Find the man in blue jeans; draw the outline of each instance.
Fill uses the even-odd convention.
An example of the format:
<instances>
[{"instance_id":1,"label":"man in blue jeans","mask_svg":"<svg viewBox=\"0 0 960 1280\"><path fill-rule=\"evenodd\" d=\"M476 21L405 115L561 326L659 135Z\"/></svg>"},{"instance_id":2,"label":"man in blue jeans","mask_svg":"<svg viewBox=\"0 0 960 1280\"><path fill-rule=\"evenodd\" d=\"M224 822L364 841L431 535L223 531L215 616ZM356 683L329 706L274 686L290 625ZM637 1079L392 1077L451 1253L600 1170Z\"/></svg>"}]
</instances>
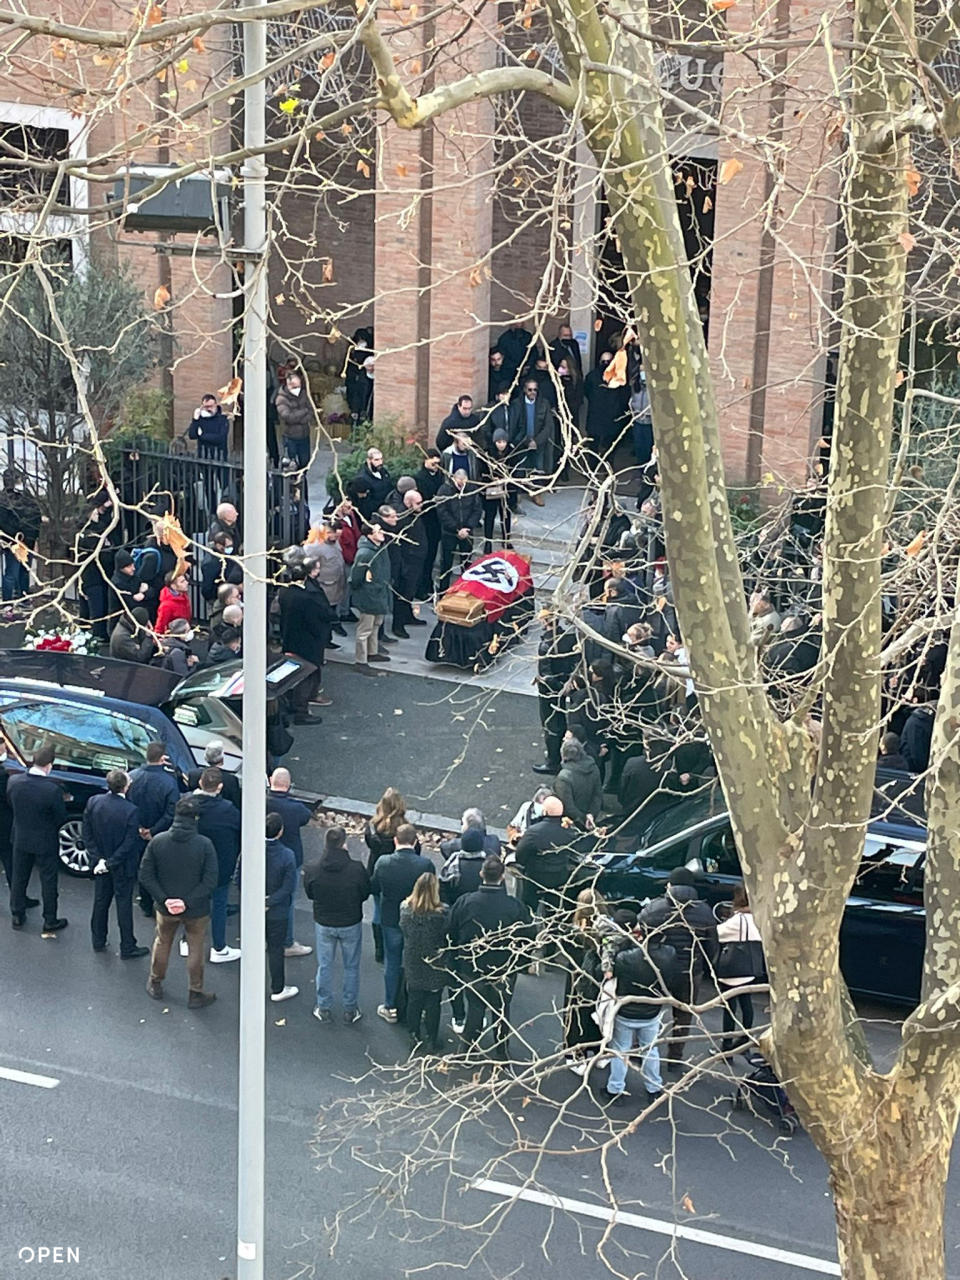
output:
<instances>
[{"instance_id":1,"label":"man in blue jeans","mask_svg":"<svg viewBox=\"0 0 960 1280\"><path fill-rule=\"evenodd\" d=\"M379 895L381 904L381 925L385 960L384 975L385 999L377 1010L378 1016L391 1023L398 1022L397 1006L402 974L403 948L403 936L399 924L400 905L409 895L419 876L425 872L435 873L434 864L428 859L416 853L417 831L410 823L404 823L397 830L395 837L395 851L380 858L374 868L372 880L372 893Z\"/></svg>"},{"instance_id":2,"label":"man in blue jeans","mask_svg":"<svg viewBox=\"0 0 960 1280\"><path fill-rule=\"evenodd\" d=\"M673 947L651 941L644 944L644 931L633 912L619 911L615 917L617 924L630 929L631 933L614 956L612 970L606 969L605 978L616 978L616 993L619 1004L609 1045L613 1053L606 1090L614 1105L625 1102L628 1096L625 1089L629 1055L636 1045L642 1052L641 1076L649 1101L653 1101L663 1093L658 1040L664 996L671 995L678 998L683 989L683 970Z\"/></svg>"},{"instance_id":3,"label":"man in blue jeans","mask_svg":"<svg viewBox=\"0 0 960 1280\"><path fill-rule=\"evenodd\" d=\"M348 1026L356 1023L363 1016L359 1006L359 975L362 939L362 908L371 891L370 879L363 864L349 856L345 829L333 826L326 832L323 852L319 859L303 867L304 892L313 902L317 954L316 1001L313 1016L322 1023L332 1022L333 988L333 972L337 949L341 951L343 967L343 1020Z\"/></svg>"},{"instance_id":4,"label":"man in blue jeans","mask_svg":"<svg viewBox=\"0 0 960 1280\"><path fill-rule=\"evenodd\" d=\"M241 829L241 815L237 808L222 796L223 776L219 768L211 767L203 770L195 796L198 811L197 830L212 842L217 853L218 869L218 883L211 896L211 925L212 945L209 959L211 963L225 963L238 960L241 953L239 948L229 947L226 942L226 928L228 897L240 851Z\"/></svg>"}]
</instances>

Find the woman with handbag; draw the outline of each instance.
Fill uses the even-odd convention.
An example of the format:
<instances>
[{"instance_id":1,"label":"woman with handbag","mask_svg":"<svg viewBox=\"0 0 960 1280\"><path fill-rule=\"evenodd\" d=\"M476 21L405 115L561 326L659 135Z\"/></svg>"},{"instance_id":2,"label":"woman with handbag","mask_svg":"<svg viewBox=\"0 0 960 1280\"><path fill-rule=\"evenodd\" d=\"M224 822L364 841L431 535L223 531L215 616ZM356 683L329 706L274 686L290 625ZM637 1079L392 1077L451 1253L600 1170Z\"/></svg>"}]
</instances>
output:
<instances>
[{"instance_id":1,"label":"woman with handbag","mask_svg":"<svg viewBox=\"0 0 960 1280\"><path fill-rule=\"evenodd\" d=\"M721 947L715 970L719 991L724 996L722 1053L729 1053L741 1047L748 1037L744 1034L733 1037L732 1033L737 1025L745 1033L753 1026L754 1012L751 994L738 989L766 979L761 936L750 910L745 886L741 883L735 888L730 917L718 925L717 934ZM734 1007L738 1007L739 1017L734 1016Z\"/></svg>"}]
</instances>

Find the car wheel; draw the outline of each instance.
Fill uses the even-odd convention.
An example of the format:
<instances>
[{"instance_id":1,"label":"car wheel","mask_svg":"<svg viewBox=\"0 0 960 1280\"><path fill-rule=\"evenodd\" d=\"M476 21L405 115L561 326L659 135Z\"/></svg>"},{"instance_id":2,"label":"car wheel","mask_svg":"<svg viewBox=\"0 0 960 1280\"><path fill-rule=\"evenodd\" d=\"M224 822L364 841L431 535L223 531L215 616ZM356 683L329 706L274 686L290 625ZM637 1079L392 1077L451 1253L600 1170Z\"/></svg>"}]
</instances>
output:
<instances>
[{"instance_id":1,"label":"car wheel","mask_svg":"<svg viewBox=\"0 0 960 1280\"><path fill-rule=\"evenodd\" d=\"M59 830L59 856L64 870L69 874L79 877L92 878L93 870L83 839L81 818L68 820Z\"/></svg>"}]
</instances>

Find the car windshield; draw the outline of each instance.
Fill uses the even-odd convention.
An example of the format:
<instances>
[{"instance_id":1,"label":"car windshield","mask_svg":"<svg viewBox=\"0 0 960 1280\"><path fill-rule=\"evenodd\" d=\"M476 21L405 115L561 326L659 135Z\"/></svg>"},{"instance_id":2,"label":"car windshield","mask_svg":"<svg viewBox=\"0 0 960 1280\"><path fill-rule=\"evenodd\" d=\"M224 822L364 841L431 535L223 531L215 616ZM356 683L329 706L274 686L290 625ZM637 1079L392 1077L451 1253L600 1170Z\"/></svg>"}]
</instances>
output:
<instances>
[{"instance_id":1,"label":"car windshield","mask_svg":"<svg viewBox=\"0 0 960 1280\"><path fill-rule=\"evenodd\" d=\"M54 747L56 767L104 774L114 768L128 770L145 763L147 746L157 736L147 725L102 708L56 702L44 702L3 709L0 713L0 726L22 759L29 761L44 744Z\"/></svg>"}]
</instances>

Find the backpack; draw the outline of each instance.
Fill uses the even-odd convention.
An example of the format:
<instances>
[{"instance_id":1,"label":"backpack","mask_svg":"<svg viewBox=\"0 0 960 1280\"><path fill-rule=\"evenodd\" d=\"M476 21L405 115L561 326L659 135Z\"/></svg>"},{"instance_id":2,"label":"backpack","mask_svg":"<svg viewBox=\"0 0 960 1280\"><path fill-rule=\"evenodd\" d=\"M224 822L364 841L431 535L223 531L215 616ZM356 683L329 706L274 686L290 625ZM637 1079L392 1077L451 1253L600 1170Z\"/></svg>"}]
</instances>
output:
<instances>
[{"instance_id":1,"label":"backpack","mask_svg":"<svg viewBox=\"0 0 960 1280\"><path fill-rule=\"evenodd\" d=\"M160 574L162 566L162 559L158 547L136 547L131 552L138 582L149 582L153 580Z\"/></svg>"}]
</instances>

